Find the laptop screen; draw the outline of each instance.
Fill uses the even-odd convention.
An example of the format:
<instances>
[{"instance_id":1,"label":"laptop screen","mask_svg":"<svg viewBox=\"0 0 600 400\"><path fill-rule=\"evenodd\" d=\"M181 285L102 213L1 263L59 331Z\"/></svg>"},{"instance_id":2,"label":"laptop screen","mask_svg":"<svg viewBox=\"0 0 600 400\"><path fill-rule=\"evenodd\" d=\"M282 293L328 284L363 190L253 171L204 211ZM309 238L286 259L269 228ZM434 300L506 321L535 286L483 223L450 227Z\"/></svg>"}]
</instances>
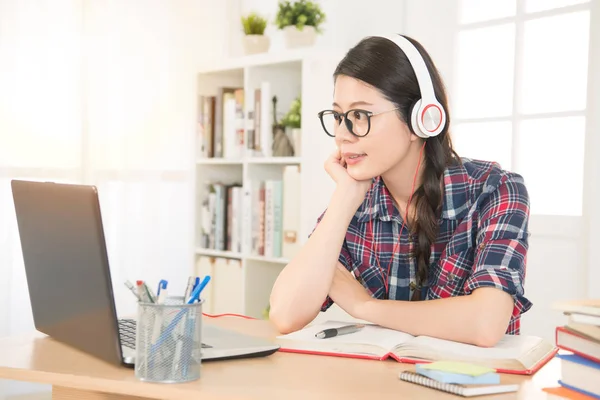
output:
<instances>
[{"instance_id":1,"label":"laptop screen","mask_svg":"<svg viewBox=\"0 0 600 400\"><path fill-rule=\"evenodd\" d=\"M53 337L58 340L113 363L121 363L122 359L113 294L97 190L92 186L56 183L12 180L11 184L33 316L36 329Z\"/></svg>"}]
</instances>

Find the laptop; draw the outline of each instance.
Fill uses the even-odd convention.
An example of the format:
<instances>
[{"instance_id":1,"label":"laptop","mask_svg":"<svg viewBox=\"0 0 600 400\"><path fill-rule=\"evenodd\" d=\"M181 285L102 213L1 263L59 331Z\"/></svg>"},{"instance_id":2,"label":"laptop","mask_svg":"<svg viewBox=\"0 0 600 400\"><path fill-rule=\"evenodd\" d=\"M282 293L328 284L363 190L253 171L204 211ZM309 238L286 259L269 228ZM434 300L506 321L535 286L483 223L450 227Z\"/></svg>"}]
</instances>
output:
<instances>
[{"instance_id":1,"label":"laptop","mask_svg":"<svg viewBox=\"0 0 600 400\"><path fill-rule=\"evenodd\" d=\"M59 341L111 363L131 367L135 366L135 343L136 321L131 319L119 319L117 315L97 188L91 185L85 185L19 180L12 180L11 184L35 328ZM263 339L220 328L202 321L202 361L269 356L281 347Z\"/></svg>"}]
</instances>

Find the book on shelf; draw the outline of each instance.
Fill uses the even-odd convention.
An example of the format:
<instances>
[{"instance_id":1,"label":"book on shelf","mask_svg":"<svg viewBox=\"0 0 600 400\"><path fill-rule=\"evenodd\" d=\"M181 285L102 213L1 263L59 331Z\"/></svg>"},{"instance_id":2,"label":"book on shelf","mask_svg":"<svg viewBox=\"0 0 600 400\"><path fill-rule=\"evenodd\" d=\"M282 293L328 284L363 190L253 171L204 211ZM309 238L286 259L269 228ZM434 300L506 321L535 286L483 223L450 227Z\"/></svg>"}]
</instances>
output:
<instances>
[{"instance_id":1,"label":"book on shelf","mask_svg":"<svg viewBox=\"0 0 600 400\"><path fill-rule=\"evenodd\" d=\"M272 157L273 131L273 122L272 95L271 84L267 81L260 82L260 87L254 89L253 98L253 102L248 104L247 133L247 147L248 155L252 157Z\"/></svg>"},{"instance_id":2,"label":"book on shelf","mask_svg":"<svg viewBox=\"0 0 600 400\"><path fill-rule=\"evenodd\" d=\"M232 160L237 160L244 156L255 157L272 157L273 128L272 93L270 82L264 80L252 93L246 94L244 89L240 87L218 86L215 95L199 95L197 107L197 133L198 154L200 158L220 158Z\"/></svg>"},{"instance_id":3,"label":"book on shelf","mask_svg":"<svg viewBox=\"0 0 600 400\"><path fill-rule=\"evenodd\" d=\"M244 138L245 124L244 101L245 97L243 88L235 87L218 87L216 95L202 95L198 96L197 127L197 139L200 158L215 158L238 159L244 155L245 142Z\"/></svg>"},{"instance_id":4,"label":"book on shelf","mask_svg":"<svg viewBox=\"0 0 600 400\"><path fill-rule=\"evenodd\" d=\"M207 249L225 251L242 252L243 224L242 216L243 214L243 187L239 184L226 184L219 182L212 182L207 184L208 188L208 193L201 206L201 228L200 247Z\"/></svg>"},{"instance_id":5,"label":"book on shelf","mask_svg":"<svg viewBox=\"0 0 600 400\"><path fill-rule=\"evenodd\" d=\"M214 122L215 116L216 96L207 96L201 95L198 97L197 124L197 154L203 158L210 158L214 157Z\"/></svg>"},{"instance_id":6,"label":"book on shelf","mask_svg":"<svg viewBox=\"0 0 600 400\"><path fill-rule=\"evenodd\" d=\"M293 258L300 246L299 234L300 224L299 211L300 203L300 168L296 165L283 166L282 179L251 180L248 184L246 194L249 200L250 211L248 215L248 220L251 228L248 233L248 253L257 256Z\"/></svg>"},{"instance_id":7,"label":"book on shelf","mask_svg":"<svg viewBox=\"0 0 600 400\"><path fill-rule=\"evenodd\" d=\"M228 184L217 182L207 182L207 195L202 202L200 213L200 247L205 249L227 251L276 258L293 258L300 246L299 232L300 226L300 168L296 165L283 166L282 179L249 180L244 187L240 183Z\"/></svg>"},{"instance_id":8,"label":"book on shelf","mask_svg":"<svg viewBox=\"0 0 600 400\"><path fill-rule=\"evenodd\" d=\"M467 362L491 368L500 373L531 375L553 358L557 351L555 346L542 338L534 336L516 335L507 335L494 347L483 347L425 336L417 336L367 323L362 330L354 333L323 339L315 338L316 333L328 328L336 328L349 324L346 322L328 321L320 324L311 325L301 330L289 334L278 336L277 340L281 346L281 351L380 360L393 359L399 362L408 363L430 362L439 360Z\"/></svg>"}]
</instances>

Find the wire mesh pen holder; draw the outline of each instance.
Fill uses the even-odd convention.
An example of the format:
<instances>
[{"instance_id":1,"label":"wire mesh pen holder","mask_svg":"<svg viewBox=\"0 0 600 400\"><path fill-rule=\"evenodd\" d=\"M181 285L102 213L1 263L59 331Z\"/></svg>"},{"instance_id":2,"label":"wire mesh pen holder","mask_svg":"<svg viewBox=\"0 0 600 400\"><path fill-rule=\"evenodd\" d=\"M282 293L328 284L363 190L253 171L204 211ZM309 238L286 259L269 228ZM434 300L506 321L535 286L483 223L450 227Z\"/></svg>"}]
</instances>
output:
<instances>
[{"instance_id":1,"label":"wire mesh pen holder","mask_svg":"<svg viewBox=\"0 0 600 400\"><path fill-rule=\"evenodd\" d=\"M200 378L201 355L202 301L192 304L183 304L183 297L170 297L162 304L138 302L138 310L136 336L136 350L135 377L146 382L177 383L196 380Z\"/></svg>"}]
</instances>

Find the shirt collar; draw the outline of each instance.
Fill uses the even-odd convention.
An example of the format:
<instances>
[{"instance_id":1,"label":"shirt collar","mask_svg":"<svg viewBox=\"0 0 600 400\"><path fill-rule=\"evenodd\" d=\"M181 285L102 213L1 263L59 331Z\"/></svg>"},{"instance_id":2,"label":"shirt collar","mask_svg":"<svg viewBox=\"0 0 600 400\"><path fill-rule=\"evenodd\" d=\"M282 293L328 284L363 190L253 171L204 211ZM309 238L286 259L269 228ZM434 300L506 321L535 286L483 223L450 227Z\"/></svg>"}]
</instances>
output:
<instances>
[{"instance_id":1,"label":"shirt collar","mask_svg":"<svg viewBox=\"0 0 600 400\"><path fill-rule=\"evenodd\" d=\"M444 173L444 189L441 219L453 220L461 218L471 206L469 196L469 177L467 171L461 163L447 167ZM394 205L392 197L383 180L380 176L373 179L371 188L366 193L365 199L355 214L359 222L365 222L378 217L382 221L389 221L394 220L400 224L402 220L397 209Z\"/></svg>"}]
</instances>

